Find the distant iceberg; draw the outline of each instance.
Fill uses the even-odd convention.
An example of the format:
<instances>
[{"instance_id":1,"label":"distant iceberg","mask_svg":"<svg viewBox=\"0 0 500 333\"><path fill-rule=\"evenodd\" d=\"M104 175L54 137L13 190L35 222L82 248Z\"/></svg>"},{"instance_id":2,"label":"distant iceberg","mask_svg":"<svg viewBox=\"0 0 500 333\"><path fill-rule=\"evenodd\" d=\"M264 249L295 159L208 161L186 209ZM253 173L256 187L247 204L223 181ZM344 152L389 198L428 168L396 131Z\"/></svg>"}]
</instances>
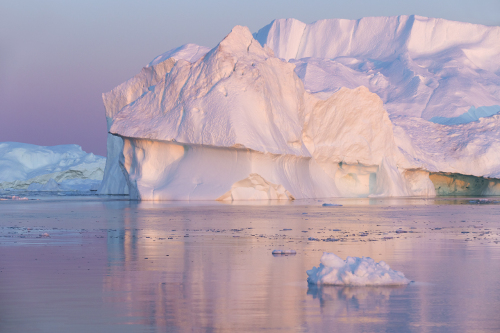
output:
<instances>
[{"instance_id":1,"label":"distant iceberg","mask_svg":"<svg viewBox=\"0 0 500 333\"><path fill-rule=\"evenodd\" d=\"M0 195L0 201L18 200L24 201L25 200L30 200L26 197L12 196Z\"/></svg>"},{"instance_id":2,"label":"distant iceberg","mask_svg":"<svg viewBox=\"0 0 500 333\"><path fill-rule=\"evenodd\" d=\"M30 144L10 142L2 142L0 146L0 189L39 191L85 191L96 190L100 184L103 176L106 161L104 157L85 152L77 145L39 146Z\"/></svg>"},{"instance_id":3,"label":"distant iceberg","mask_svg":"<svg viewBox=\"0 0 500 333\"><path fill-rule=\"evenodd\" d=\"M308 278L307 280L309 284L320 285L353 286L378 286L401 285L409 284L411 281L406 278L402 272L392 270L385 262L381 261L378 263L368 257L348 257L344 260L332 253L323 253L319 267L315 267L307 271Z\"/></svg>"},{"instance_id":4,"label":"distant iceberg","mask_svg":"<svg viewBox=\"0 0 500 333\"><path fill-rule=\"evenodd\" d=\"M130 194L131 198L146 200L257 200L330 197L405 196L434 196L438 194L468 194L467 189L474 188L474 194L500 194L500 117L492 108L471 112L472 105L500 105L500 81L497 74L500 69L500 28L414 16L399 16L349 20L335 19L306 24L294 19L276 20L253 35L246 27L237 26L213 49L187 44L158 56L136 76L103 95L108 127L108 157L99 194ZM465 120L460 126L455 120L448 126L429 121L444 118ZM466 111L479 121L466 121Z\"/></svg>"}]
</instances>

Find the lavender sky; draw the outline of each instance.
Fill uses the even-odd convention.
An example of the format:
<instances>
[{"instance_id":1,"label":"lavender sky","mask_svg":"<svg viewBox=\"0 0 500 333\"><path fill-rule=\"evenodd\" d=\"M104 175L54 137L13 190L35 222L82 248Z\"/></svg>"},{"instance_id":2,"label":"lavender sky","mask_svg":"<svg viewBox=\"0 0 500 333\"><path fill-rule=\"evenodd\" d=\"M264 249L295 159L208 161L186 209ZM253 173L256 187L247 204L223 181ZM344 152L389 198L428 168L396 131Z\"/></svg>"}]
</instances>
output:
<instances>
[{"instance_id":1,"label":"lavender sky","mask_svg":"<svg viewBox=\"0 0 500 333\"><path fill-rule=\"evenodd\" d=\"M328 18L340 18L355 19L366 16L387 16L411 14L489 25L500 25L500 0L396 0L361 0L325 1L314 0L302 1L288 0L220 1L100 0L75 1L71 0L6 0L0 3L0 141L15 141L41 145L78 144L86 151L101 155L106 155L106 126L101 95L139 72L141 68L161 53L187 43L192 43L213 47L236 25L247 25L253 33L276 18L296 18L306 23Z\"/></svg>"}]
</instances>

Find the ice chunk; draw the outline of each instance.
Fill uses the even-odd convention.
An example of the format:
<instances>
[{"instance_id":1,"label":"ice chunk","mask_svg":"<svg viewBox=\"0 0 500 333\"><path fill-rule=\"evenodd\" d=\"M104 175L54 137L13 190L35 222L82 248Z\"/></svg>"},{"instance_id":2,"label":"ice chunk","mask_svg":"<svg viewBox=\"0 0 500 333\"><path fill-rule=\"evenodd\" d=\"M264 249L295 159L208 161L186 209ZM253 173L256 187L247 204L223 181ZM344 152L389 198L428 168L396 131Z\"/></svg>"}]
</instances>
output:
<instances>
[{"instance_id":1,"label":"ice chunk","mask_svg":"<svg viewBox=\"0 0 500 333\"><path fill-rule=\"evenodd\" d=\"M368 257L348 257L344 260L332 253L324 253L322 254L320 266L307 271L308 276L307 280L309 284L324 285L370 286L395 285L402 285L409 284L411 281L406 278L402 272L392 270L384 261L377 263L372 259Z\"/></svg>"}]
</instances>

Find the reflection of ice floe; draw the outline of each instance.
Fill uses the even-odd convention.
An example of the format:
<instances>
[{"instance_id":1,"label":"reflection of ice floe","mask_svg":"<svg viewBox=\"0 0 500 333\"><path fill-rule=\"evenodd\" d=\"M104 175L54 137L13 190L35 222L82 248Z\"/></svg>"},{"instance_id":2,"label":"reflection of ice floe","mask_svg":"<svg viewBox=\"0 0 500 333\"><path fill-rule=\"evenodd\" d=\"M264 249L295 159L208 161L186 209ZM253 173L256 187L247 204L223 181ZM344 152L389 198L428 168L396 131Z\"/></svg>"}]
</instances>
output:
<instances>
[{"instance_id":1,"label":"reflection of ice floe","mask_svg":"<svg viewBox=\"0 0 500 333\"><path fill-rule=\"evenodd\" d=\"M323 203L322 206L325 207L338 207L342 206L341 204L325 203Z\"/></svg>"},{"instance_id":2,"label":"reflection of ice floe","mask_svg":"<svg viewBox=\"0 0 500 333\"><path fill-rule=\"evenodd\" d=\"M359 301L373 298L389 300L389 296L401 294L406 289L406 285L382 287L378 286L370 286L361 288L345 286L319 286L310 284L307 291L307 295L311 295L315 299L319 299L322 301L347 300L353 300L355 299Z\"/></svg>"},{"instance_id":3,"label":"reflection of ice floe","mask_svg":"<svg viewBox=\"0 0 500 333\"><path fill-rule=\"evenodd\" d=\"M354 308L360 309L369 308L374 308L388 301L391 297L402 294L406 288L406 285L402 286L387 286L383 287L379 286L363 287L329 286L320 286L310 284L307 291L307 295L311 295L314 299L318 299L322 307L332 308L333 307L342 312L346 306L351 309Z\"/></svg>"},{"instance_id":4,"label":"reflection of ice floe","mask_svg":"<svg viewBox=\"0 0 500 333\"><path fill-rule=\"evenodd\" d=\"M321 258L319 267L315 267L307 271L309 284L323 285L368 286L397 285L402 285L409 284L410 280L407 279L402 272L393 270L383 261L377 263L372 259L368 257L348 257L344 260L332 253L325 252Z\"/></svg>"},{"instance_id":5,"label":"reflection of ice floe","mask_svg":"<svg viewBox=\"0 0 500 333\"><path fill-rule=\"evenodd\" d=\"M295 255L296 253L296 251L291 249L286 250L276 249L272 251L272 253L274 256L285 255Z\"/></svg>"}]
</instances>

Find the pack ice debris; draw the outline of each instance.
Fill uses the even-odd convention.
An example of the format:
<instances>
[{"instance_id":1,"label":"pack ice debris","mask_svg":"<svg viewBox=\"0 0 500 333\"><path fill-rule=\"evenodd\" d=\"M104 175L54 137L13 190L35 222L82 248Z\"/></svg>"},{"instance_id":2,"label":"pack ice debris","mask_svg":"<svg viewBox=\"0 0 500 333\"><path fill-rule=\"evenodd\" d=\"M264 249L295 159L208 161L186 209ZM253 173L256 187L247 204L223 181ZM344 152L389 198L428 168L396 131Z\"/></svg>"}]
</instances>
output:
<instances>
[{"instance_id":1,"label":"pack ice debris","mask_svg":"<svg viewBox=\"0 0 500 333\"><path fill-rule=\"evenodd\" d=\"M307 271L308 278L307 280L309 284L320 285L355 286L378 286L401 285L409 284L411 281L406 278L402 272L392 270L384 261L376 262L372 259L368 257L347 257L345 261L333 253L324 252L321 258L319 267L315 267Z\"/></svg>"},{"instance_id":2,"label":"pack ice debris","mask_svg":"<svg viewBox=\"0 0 500 333\"><path fill-rule=\"evenodd\" d=\"M0 146L0 189L44 191L87 191L98 188L102 179L106 162L104 157L85 152L77 145L39 146L30 144L10 142L2 142Z\"/></svg>"},{"instance_id":3,"label":"pack ice debris","mask_svg":"<svg viewBox=\"0 0 500 333\"><path fill-rule=\"evenodd\" d=\"M308 24L292 19L276 20L252 35L246 27L236 26L214 49L188 44L158 56L131 79L103 95L108 127L108 158L99 192L105 194L129 194L132 198L146 200L187 200L218 199L224 201L335 197L398 196L429 196L452 194L500 194L500 116L500 28L413 16L373 17L356 20L330 19Z\"/></svg>"}]
</instances>

